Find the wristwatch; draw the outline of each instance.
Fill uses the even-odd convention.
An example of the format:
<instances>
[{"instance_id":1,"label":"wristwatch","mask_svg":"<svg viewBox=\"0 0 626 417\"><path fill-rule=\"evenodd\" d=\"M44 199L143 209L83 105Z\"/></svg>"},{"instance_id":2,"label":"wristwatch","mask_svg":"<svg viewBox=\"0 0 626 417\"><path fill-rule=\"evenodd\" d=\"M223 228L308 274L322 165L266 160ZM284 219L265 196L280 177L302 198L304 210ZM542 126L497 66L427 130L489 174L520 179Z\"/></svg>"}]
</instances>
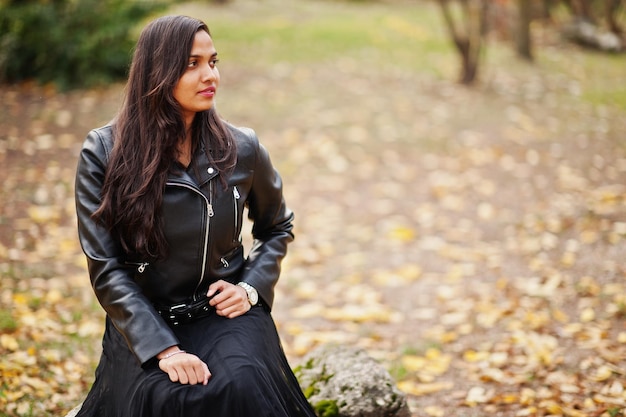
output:
<instances>
[{"instance_id":1,"label":"wristwatch","mask_svg":"<svg viewBox=\"0 0 626 417\"><path fill-rule=\"evenodd\" d=\"M237 285L245 289L247 293L249 303L252 307L258 303L258 293L256 289L250 285L244 282L239 282Z\"/></svg>"}]
</instances>

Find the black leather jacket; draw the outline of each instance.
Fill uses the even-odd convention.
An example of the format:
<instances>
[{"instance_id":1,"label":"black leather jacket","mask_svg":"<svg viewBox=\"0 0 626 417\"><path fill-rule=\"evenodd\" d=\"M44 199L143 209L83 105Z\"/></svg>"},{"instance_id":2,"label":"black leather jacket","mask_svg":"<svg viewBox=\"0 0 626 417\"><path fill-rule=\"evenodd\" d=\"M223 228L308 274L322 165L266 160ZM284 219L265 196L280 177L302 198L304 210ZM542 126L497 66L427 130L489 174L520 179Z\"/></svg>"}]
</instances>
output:
<instances>
[{"instance_id":1,"label":"black leather jacket","mask_svg":"<svg viewBox=\"0 0 626 417\"><path fill-rule=\"evenodd\" d=\"M91 219L91 215L99 206L106 165L113 145L111 125L89 132L80 154L75 185L79 238L87 258L90 277L96 296L114 325L124 337L140 362L144 363L166 348L179 343L174 333L158 314L153 304L171 305L205 295L211 282L224 279L234 283L244 281L256 288L265 305L271 309L274 296L274 287L279 277L281 261L293 236L292 229L293 214L286 206L283 198L281 178L273 167L268 154L251 129L230 127L236 140L238 157L236 167L228 180L228 188L224 189L217 175L217 170L211 166L201 146L194 155L195 169L173 169L169 175L163 197L164 232L169 244L169 256L165 259L150 263L143 259L131 259L121 250L120 245L105 229ZM241 241L242 217L245 206L253 223L252 232L254 241L246 259Z\"/></svg>"}]
</instances>

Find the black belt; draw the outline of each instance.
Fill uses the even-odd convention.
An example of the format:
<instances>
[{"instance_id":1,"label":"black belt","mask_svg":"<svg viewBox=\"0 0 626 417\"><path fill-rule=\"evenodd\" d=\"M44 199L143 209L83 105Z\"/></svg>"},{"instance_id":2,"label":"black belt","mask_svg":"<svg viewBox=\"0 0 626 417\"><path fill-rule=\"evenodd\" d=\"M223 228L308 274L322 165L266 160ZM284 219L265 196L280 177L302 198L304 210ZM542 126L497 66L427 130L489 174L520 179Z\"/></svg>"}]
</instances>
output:
<instances>
[{"instance_id":1,"label":"black belt","mask_svg":"<svg viewBox=\"0 0 626 417\"><path fill-rule=\"evenodd\" d=\"M209 304L209 298L201 297L201 299L187 303L181 303L171 306L162 306L156 305L155 308L160 316L172 325L176 326L178 325L190 323L200 318L210 316L215 310L215 308Z\"/></svg>"}]
</instances>

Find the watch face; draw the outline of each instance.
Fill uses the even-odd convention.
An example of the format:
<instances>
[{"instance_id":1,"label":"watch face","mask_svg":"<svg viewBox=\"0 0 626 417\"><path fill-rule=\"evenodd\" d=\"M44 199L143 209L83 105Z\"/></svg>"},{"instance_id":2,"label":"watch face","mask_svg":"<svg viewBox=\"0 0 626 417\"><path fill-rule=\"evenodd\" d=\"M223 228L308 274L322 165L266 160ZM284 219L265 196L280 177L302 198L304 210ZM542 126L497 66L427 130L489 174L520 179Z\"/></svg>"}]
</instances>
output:
<instances>
[{"instance_id":1,"label":"watch face","mask_svg":"<svg viewBox=\"0 0 626 417\"><path fill-rule=\"evenodd\" d=\"M257 291L253 289L253 290L248 293L250 303L253 305L256 305L258 301L258 295Z\"/></svg>"}]
</instances>

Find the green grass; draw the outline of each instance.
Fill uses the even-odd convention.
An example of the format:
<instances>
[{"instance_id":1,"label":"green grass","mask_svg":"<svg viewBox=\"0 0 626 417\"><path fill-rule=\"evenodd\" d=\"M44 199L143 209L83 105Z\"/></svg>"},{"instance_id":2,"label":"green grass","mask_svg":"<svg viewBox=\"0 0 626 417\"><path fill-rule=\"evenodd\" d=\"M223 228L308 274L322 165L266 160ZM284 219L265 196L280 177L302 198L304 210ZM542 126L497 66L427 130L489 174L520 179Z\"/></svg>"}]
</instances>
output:
<instances>
[{"instance_id":1,"label":"green grass","mask_svg":"<svg viewBox=\"0 0 626 417\"><path fill-rule=\"evenodd\" d=\"M15 319L10 311L0 307L0 333L9 332L14 332L17 328L17 323Z\"/></svg>"},{"instance_id":2,"label":"green grass","mask_svg":"<svg viewBox=\"0 0 626 417\"><path fill-rule=\"evenodd\" d=\"M208 7L204 4L194 3L175 7L169 12L189 14L204 20L209 25L222 59L250 66L265 66L277 62L284 62L313 65L328 65L339 59L355 59L364 65L363 70L399 67L411 70L440 73L442 59L447 61L452 50L443 30L442 22L437 9L430 4L385 5L374 3L350 3L314 1L299 1L285 5L274 0L259 1L239 0L226 7Z\"/></svg>"},{"instance_id":3,"label":"green grass","mask_svg":"<svg viewBox=\"0 0 626 417\"><path fill-rule=\"evenodd\" d=\"M558 72L578 81L581 87L581 99L595 105L609 105L626 112L626 54L616 54L602 53L572 46L560 50L555 54L549 55L542 51L543 56L538 62L548 70Z\"/></svg>"},{"instance_id":4,"label":"green grass","mask_svg":"<svg viewBox=\"0 0 626 417\"><path fill-rule=\"evenodd\" d=\"M388 72L393 71L419 73L455 82L459 71L459 60L446 31L439 9L433 2L419 2L388 4L373 2L331 2L319 0L303 0L285 3L278 0L236 0L224 7L200 2L177 5L168 13L183 13L203 19L211 29L223 62L258 69L266 69L279 62L308 66L333 66L347 60L366 71ZM496 69L527 77L534 71L557 72L580 82L582 99L592 104L607 104L626 111L626 56L598 53L567 44L557 48L535 45L537 60L530 68L512 52L512 42L488 41L483 66L479 71L484 74Z\"/></svg>"}]
</instances>

